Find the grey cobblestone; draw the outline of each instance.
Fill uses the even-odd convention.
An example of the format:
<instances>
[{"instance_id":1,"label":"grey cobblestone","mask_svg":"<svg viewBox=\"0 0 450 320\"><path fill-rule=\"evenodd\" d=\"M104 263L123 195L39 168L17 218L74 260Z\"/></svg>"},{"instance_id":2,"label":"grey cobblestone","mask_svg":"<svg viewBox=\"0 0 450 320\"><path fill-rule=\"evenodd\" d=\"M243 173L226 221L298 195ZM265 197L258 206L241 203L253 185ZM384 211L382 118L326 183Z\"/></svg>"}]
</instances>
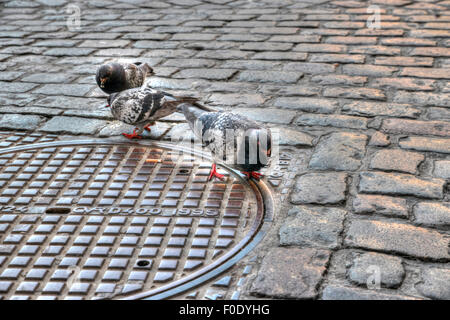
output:
<instances>
[{"instance_id":1,"label":"grey cobblestone","mask_svg":"<svg viewBox=\"0 0 450 320\"><path fill-rule=\"evenodd\" d=\"M424 269L422 272L422 281L415 286L421 293L430 298L447 300L450 299L450 287L447 285L450 281L450 270L441 268L432 268L428 269Z\"/></svg>"},{"instance_id":2,"label":"grey cobblestone","mask_svg":"<svg viewBox=\"0 0 450 320\"><path fill-rule=\"evenodd\" d=\"M446 202L441 203L429 202L420 202L415 205L413 209L414 218L416 223L422 225L437 227L444 227L450 225L450 203Z\"/></svg>"},{"instance_id":3,"label":"grey cobblestone","mask_svg":"<svg viewBox=\"0 0 450 320\"><path fill-rule=\"evenodd\" d=\"M351 223L344 242L347 246L376 250L391 253L398 253L424 259L434 259L436 260L449 259L448 248L449 241L441 234L435 231L430 231L426 229L398 223L369 220L354 220Z\"/></svg>"},{"instance_id":4,"label":"grey cobblestone","mask_svg":"<svg viewBox=\"0 0 450 320\"><path fill-rule=\"evenodd\" d=\"M353 200L353 209L355 213L362 214L382 214L382 215L399 217L408 218L408 207L406 199L385 196L377 195L372 195L358 194Z\"/></svg>"},{"instance_id":5,"label":"grey cobblestone","mask_svg":"<svg viewBox=\"0 0 450 320\"><path fill-rule=\"evenodd\" d=\"M341 128L366 129L368 123L368 119L362 117L358 117L342 115L331 115L309 114L304 114L296 119L295 123L299 125L314 126L329 126Z\"/></svg>"},{"instance_id":6,"label":"grey cobblestone","mask_svg":"<svg viewBox=\"0 0 450 320\"><path fill-rule=\"evenodd\" d=\"M278 229L260 246L271 250L256 250L256 279L240 292L243 298L254 297L308 299L448 299L448 218L450 151L450 85L449 21L447 1L397 0L354 1L350 0L272 1L189 0L131 1L112 0L75 3L82 9L80 29L68 30L66 0L13 1L3 2L0 17L0 129L10 132L17 130L123 139L120 133L132 131L132 127L113 121L109 110L104 108L106 95L95 85L94 73L98 65L107 61L147 62L157 73L148 79L148 85L179 95L194 95L207 105L245 115L278 130L280 146L295 155L286 172L286 188L274 188L275 197L285 198L274 221ZM192 134L179 113L160 120L144 138L167 141L176 136L191 138ZM364 267L376 262L382 269L382 289L366 291ZM380 9L380 28L369 28L367 8L375 3ZM335 257L348 250L353 256L344 261ZM297 213L288 215L290 203L296 205Z\"/></svg>"},{"instance_id":7,"label":"grey cobblestone","mask_svg":"<svg viewBox=\"0 0 450 320\"><path fill-rule=\"evenodd\" d=\"M77 117L56 116L44 124L39 130L44 132L57 133L82 134L96 134L102 127L106 126L107 122L103 120L93 119L89 119Z\"/></svg>"},{"instance_id":8,"label":"grey cobblestone","mask_svg":"<svg viewBox=\"0 0 450 320\"><path fill-rule=\"evenodd\" d=\"M380 276L380 285L388 287L398 287L402 282L405 275L405 271L400 258L383 254L373 253L365 253L354 259L353 263L349 271L349 279L361 285L367 285L368 281L368 277L372 274L367 270L371 270L369 268L374 266L379 268Z\"/></svg>"},{"instance_id":9,"label":"grey cobblestone","mask_svg":"<svg viewBox=\"0 0 450 320\"><path fill-rule=\"evenodd\" d=\"M340 245L340 235L344 226L343 222L346 215L346 211L342 209L332 208L324 208L320 207L312 208L297 206L289 210L287 219L281 227L279 233L281 245L292 245L304 247L314 246L329 249L336 248Z\"/></svg>"},{"instance_id":10,"label":"grey cobblestone","mask_svg":"<svg viewBox=\"0 0 450 320\"><path fill-rule=\"evenodd\" d=\"M332 113L338 108L338 103L332 100L313 98L296 97L294 98L288 97L290 98L282 97L284 98L279 98L275 100L274 105L277 107L293 109L296 109L308 112L328 113Z\"/></svg>"},{"instance_id":11,"label":"grey cobblestone","mask_svg":"<svg viewBox=\"0 0 450 320\"><path fill-rule=\"evenodd\" d=\"M307 248L303 249L293 248L274 248L265 257L263 261L257 277L253 282L250 291L254 295L259 295L267 297L284 298L294 298L298 299L313 298L317 295L317 286L325 269L325 266L329 258L329 251L312 249Z\"/></svg>"},{"instance_id":12,"label":"grey cobblestone","mask_svg":"<svg viewBox=\"0 0 450 320\"><path fill-rule=\"evenodd\" d=\"M412 175L396 173L372 172L362 172L360 175L359 191L365 193L387 194L394 195L410 195L418 197L437 199L443 199L443 189L446 181L442 179L428 179L418 178Z\"/></svg>"},{"instance_id":13,"label":"grey cobblestone","mask_svg":"<svg viewBox=\"0 0 450 320\"><path fill-rule=\"evenodd\" d=\"M399 144L401 148L410 149L420 151L428 151L442 153L450 153L450 139L429 138L425 137L408 137L401 140L400 139Z\"/></svg>"},{"instance_id":14,"label":"grey cobblestone","mask_svg":"<svg viewBox=\"0 0 450 320\"><path fill-rule=\"evenodd\" d=\"M21 130L27 130L31 131L37 128L44 118L36 115L32 115L10 114L3 114L0 119L0 129Z\"/></svg>"},{"instance_id":15,"label":"grey cobblestone","mask_svg":"<svg viewBox=\"0 0 450 320\"><path fill-rule=\"evenodd\" d=\"M337 204L345 201L345 194L347 187L347 175L343 173L308 173L297 178L291 194L291 202L294 204L302 204L306 203L317 204Z\"/></svg>"},{"instance_id":16,"label":"grey cobblestone","mask_svg":"<svg viewBox=\"0 0 450 320\"><path fill-rule=\"evenodd\" d=\"M424 161L425 157L419 153L400 150L381 150L376 152L372 158L370 164L370 169L378 169L388 171L397 171L415 174L417 171L417 169L420 163Z\"/></svg>"},{"instance_id":17,"label":"grey cobblestone","mask_svg":"<svg viewBox=\"0 0 450 320\"><path fill-rule=\"evenodd\" d=\"M323 170L352 171L356 170L361 166L363 157L364 157L367 140L367 136L361 134L357 134L345 132L341 132L337 133L333 133L323 138L316 147L309 163L309 167L314 169Z\"/></svg>"},{"instance_id":18,"label":"grey cobblestone","mask_svg":"<svg viewBox=\"0 0 450 320\"><path fill-rule=\"evenodd\" d=\"M322 299L325 300L411 300L415 300L416 298L408 296L402 295L398 295L391 293L387 293L370 290L366 290L357 288L344 287L344 286L329 285L324 288Z\"/></svg>"}]
</instances>

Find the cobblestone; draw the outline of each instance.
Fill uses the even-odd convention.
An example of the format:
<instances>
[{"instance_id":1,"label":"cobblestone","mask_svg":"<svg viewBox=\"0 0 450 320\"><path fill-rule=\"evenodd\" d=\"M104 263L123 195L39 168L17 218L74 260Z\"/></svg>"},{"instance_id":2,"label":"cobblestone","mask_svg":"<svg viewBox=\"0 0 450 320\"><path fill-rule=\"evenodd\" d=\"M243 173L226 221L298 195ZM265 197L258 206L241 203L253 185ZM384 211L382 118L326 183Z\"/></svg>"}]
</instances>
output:
<instances>
[{"instance_id":1,"label":"cobblestone","mask_svg":"<svg viewBox=\"0 0 450 320\"><path fill-rule=\"evenodd\" d=\"M254 295L260 295L266 297L284 298L309 299L317 296L317 286L325 270L325 266L329 258L329 251L305 248L306 249L290 248L274 248L266 255L256 278L253 282L250 291Z\"/></svg>"},{"instance_id":2,"label":"cobblestone","mask_svg":"<svg viewBox=\"0 0 450 320\"><path fill-rule=\"evenodd\" d=\"M435 177L446 179L450 179L450 161L446 160L438 160L434 162L434 171L433 173Z\"/></svg>"},{"instance_id":3,"label":"cobblestone","mask_svg":"<svg viewBox=\"0 0 450 320\"><path fill-rule=\"evenodd\" d=\"M410 149L420 151L426 151L442 153L450 153L450 139L427 138L425 137L408 137L401 140L400 139L399 144L401 148Z\"/></svg>"},{"instance_id":4,"label":"cobblestone","mask_svg":"<svg viewBox=\"0 0 450 320\"><path fill-rule=\"evenodd\" d=\"M419 121L415 120L393 119L387 119L383 121L382 128L385 131L391 133L411 134L426 135L450 136L450 123L441 121Z\"/></svg>"},{"instance_id":5,"label":"cobblestone","mask_svg":"<svg viewBox=\"0 0 450 320\"><path fill-rule=\"evenodd\" d=\"M441 203L425 202L420 202L415 205L413 209L414 218L416 223L420 225L430 226L437 227L444 227L450 225L450 203L446 202Z\"/></svg>"},{"instance_id":6,"label":"cobblestone","mask_svg":"<svg viewBox=\"0 0 450 320\"><path fill-rule=\"evenodd\" d=\"M304 111L308 112L327 113L333 113L338 107L338 103L332 100L312 98L297 97L293 98L286 98L281 98L275 99L274 106L284 108L295 109Z\"/></svg>"},{"instance_id":7,"label":"cobblestone","mask_svg":"<svg viewBox=\"0 0 450 320\"><path fill-rule=\"evenodd\" d=\"M343 128L366 129L368 121L366 118L350 116L340 115L334 115L332 116L328 115L310 114L306 114L297 118L295 121L296 124L304 126L329 126Z\"/></svg>"},{"instance_id":8,"label":"cobblestone","mask_svg":"<svg viewBox=\"0 0 450 320\"><path fill-rule=\"evenodd\" d=\"M35 115L8 114L3 114L0 119L0 129L21 130L35 130L44 119L45 118Z\"/></svg>"},{"instance_id":9,"label":"cobblestone","mask_svg":"<svg viewBox=\"0 0 450 320\"><path fill-rule=\"evenodd\" d=\"M390 142L389 136L386 135L378 131L372 135L368 144L370 146L375 146L382 147L387 146L391 143Z\"/></svg>"},{"instance_id":10,"label":"cobblestone","mask_svg":"<svg viewBox=\"0 0 450 320\"><path fill-rule=\"evenodd\" d=\"M398 253L423 259L445 260L449 258L448 249L449 241L441 234L435 231L430 231L426 229L398 223L367 220L354 220L351 223L344 242L347 246L376 250L391 253Z\"/></svg>"},{"instance_id":11,"label":"cobblestone","mask_svg":"<svg viewBox=\"0 0 450 320\"><path fill-rule=\"evenodd\" d=\"M443 199L443 188L446 180L438 179L429 179L417 178L413 175L403 174L397 173L393 174L381 172L362 172L360 175L360 179L359 188L360 192L371 193L397 195L410 195L418 197L437 199Z\"/></svg>"},{"instance_id":12,"label":"cobblestone","mask_svg":"<svg viewBox=\"0 0 450 320\"><path fill-rule=\"evenodd\" d=\"M306 299L448 299L448 269L450 149L450 53L448 1L403 0L343 1L266 1L193 0L129 1L113 0L75 3L81 10L81 27L68 30L67 0L13 1L4 2L0 17L0 123L4 136L31 135L23 138L24 143L49 133L77 135L126 141L120 133L132 131L132 127L113 120L109 109L104 108L106 95L96 86L94 75L98 65L108 61L147 62L157 74L148 79L148 85L174 94L196 96L204 104L250 117L272 128L283 156L292 160L279 159L264 173L281 205L274 218L275 232L253 251L256 278L240 289L240 298L247 299L255 297ZM192 138L192 132L177 112L157 122L150 133L144 132L144 139L169 141L173 137ZM365 267L376 264L381 267L381 290L367 290ZM19 299L41 291L61 290L61 282L46 288L27 283L19 288ZM371 28L368 24L373 16L366 10L372 4L380 8L380 28ZM0 282L0 290L18 289L11 279ZM212 288L228 298L232 296L231 287ZM237 278L238 268L230 271L231 283L242 283ZM348 259L336 259L343 251L351 253ZM8 253L11 247L0 246L0 252ZM103 290L112 290L109 283ZM8 140L3 146L14 145Z\"/></svg>"},{"instance_id":13,"label":"cobblestone","mask_svg":"<svg viewBox=\"0 0 450 320\"><path fill-rule=\"evenodd\" d=\"M358 214L379 214L387 216L392 216L406 218L408 217L408 207L406 199L379 195L372 195L358 194L353 200L353 204L352 202L354 212Z\"/></svg>"},{"instance_id":14,"label":"cobblestone","mask_svg":"<svg viewBox=\"0 0 450 320\"><path fill-rule=\"evenodd\" d=\"M372 158L370 164L370 169L378 169L388 171L397 171L415 174L420 163L424 161L425 157L419 153L400 150L381 150L376 152Z\"/></svg>"},{"instance_id":15,"label":"cobblestone","mask_svg":"<svg viewBox=\"0 0 450 320\"><path fill-rule=\"evenodd\" d=\"M416 285L416 288L423 294L427 297L435 299L441 299L446 300L450 299L450 287L447 285L450 281L450 270L441 268L430 268L422 270L422 281Z\"/></svg>"},{"instance_id":16,"label":"cobblestone","mask_svg":"<svg viewBox=\"0 0 450 320\"><path fill-rule=\"evenodd\" d=\"M362 158L364 157L367 140L367 136L362 134L358 134L343 132L333 133L323 138L317 145L309 163L309 167L314 169L323 170L353 171L358 169L362 163Z\"/></svg>"},{"instance_id":17,"label":"cobblestone","mask_svg":"<svg viewBox=\"0 0 450 320\"><path fill-rule=\"evenodd\" d=\"M349 270L349 279L361 285L367 285L369 276L371 275L370 268L373 267L379 268L380 280L380 285L390 288L399 286L402 282L405 275L405 271L400 258L383 254L373 253L366 253L359 256L353 260L353 263Z\"/></svg>"},{"instance_id":18,"label":"cobblestone","mask_svg":"<svg viewBox=\"0 0 450 320\"><path fill-rule=\"evenodd\" d=\"M337 204L345 201L345 195L347 188L347 175L343 173L308 173L297 178L291 195L291 203L296 204L310 203L313 204Z\"/></svg>"},{"instance_id":19,"label":"cobblestone","mask_svg":"<svg viewBox=\"0 0 450 320\"><path fill-rule=\"evenodd\" d=\"M303 146L313 146L313 137L303 132L291 129L283 128L274 128L279 130L279 137L280 145Z\"/></svg>"},{"instance_id":20,"label":"cobblestone","mask_svg":"<svg viewBox=\"0 0 450 320\"><path fill-rule=\"evenodd\" d=\"M57 116L46 122L39 130L41 131L55 133L83 134L96 134L102 127L106 126L107 122L103 120L82 118L76 117Z\"/></svg>"},{"instance_id":21,"label":"cobblestone","mask_svg":"<svg viewBox=\"0 0 450 320\"><path fill-rule=\"evenodd\" d=\"M390 293L379 292L372 290L367 290L334 285L328 285L324 289L322 297L323 300L412 300L416 299L413 297L402 295L398 295Z\"/></svg>"},{"instance_id":22,"label":"cobblestone","mask_svg":"<svg viewBox=\"0 0 450 320\"><path fill-rule=\"evenodd\" d=\"M281 227L279 232L280 242L281 245L293 245L303 247L307 247L314 246L327 249L337 248L341 242L340 235L344 226L343 223L346 213L344 209L315 207L313 208L297 206L289 210L288 217Z\"/></svg>"}]
</instances>

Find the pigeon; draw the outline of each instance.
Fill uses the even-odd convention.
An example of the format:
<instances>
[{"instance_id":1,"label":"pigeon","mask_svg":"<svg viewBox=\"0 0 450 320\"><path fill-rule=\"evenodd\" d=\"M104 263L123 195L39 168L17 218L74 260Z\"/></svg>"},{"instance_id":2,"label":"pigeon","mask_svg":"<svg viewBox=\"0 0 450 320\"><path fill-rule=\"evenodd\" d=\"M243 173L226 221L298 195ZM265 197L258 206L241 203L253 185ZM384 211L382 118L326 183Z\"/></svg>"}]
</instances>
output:
<instances>
[{"instance_id":1,"label":"pigeon","mask_svg":"<svg viewBox=\"0 0 450 320\"><path fill-rule=\"evenodd\" d=\"M175 112L178 105L182 103L191 103L207 110L214 110L202 106L198 103L196 98L190 97L183 97L175 96L169 93L148 87L143 87L125 90L121 92L113 93L108 97L108 104L110 105L112 114L114 118L128 124L131 124L136 126L132 134L123 133L124 136L130 139L136 138L138 139L142 138L141 133L145 130L151 131L150 127L156 120L169 115Z\"/></svg>"},{"instance_id":2,"label":"pigeon","mask_svg":"<svg viewBox=\"0 0 450 320\"><path fill-rule=\"evenodd\" d=\"M146 77L154 74L152 68L146 63L137 62L133 63L126 63L122 64L120 63L112 62L110 63L104 64L99 67L96 74L96 81L98 85L105 93L110 94L123 91L128 89L140 87L143 85Z\"/></svg>"},{"instance_id":3,"label":"pigeon","mask_svg":"<svg viewBox=\"0 0 450 320\"><path fill-rule=\"evenodd\" d=\"M222 160L227 164L243 173L249 179L251 177L259 180L262 176L258 171L262 168L268 165L272 145L270 129L265 127L258 123L240 115L222 111L212 112L202 109L195 105L184 103L177 106L177 111L183 113L195 135L201 140L203 144L211 150L215 161ZM210 180L214 177L222 179L224 176L216 171L216 163L213 163L208 179Z\"/></svg>"}]
</instances>

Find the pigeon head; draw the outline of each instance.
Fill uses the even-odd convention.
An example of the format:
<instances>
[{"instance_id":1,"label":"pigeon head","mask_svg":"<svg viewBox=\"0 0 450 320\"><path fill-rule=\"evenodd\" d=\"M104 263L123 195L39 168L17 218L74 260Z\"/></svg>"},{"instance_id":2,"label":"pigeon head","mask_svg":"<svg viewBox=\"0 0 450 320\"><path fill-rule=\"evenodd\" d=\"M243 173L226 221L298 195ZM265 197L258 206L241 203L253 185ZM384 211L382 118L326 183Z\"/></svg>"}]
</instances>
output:
<instances>
[{"instance_id":1,"label":"pigeon head","mask_svg":"<svg viewBox=\"0 0 450 320\"><path fill-rule=\"evenodd\" d=\"M124 67L118 63L110 63L100 66L96 75L96 81L99 86L104 92L109 93L121 91L124 89L126 78Z\"/></svg>"},{"instance_id":2,"label":"pigeon head","mask_svg":"<svg viewBox=\"0 0 450 320\"><path fill-rule=\"evenodd\" d=\"M246 131L243 137L238 146L238 162L244 160L244 163L239 164L247 171L257 171L269 164L269 160L271 156L272 146L271 134L270 129L264 128L254 128Z\"/></svg>"}]
</instances>

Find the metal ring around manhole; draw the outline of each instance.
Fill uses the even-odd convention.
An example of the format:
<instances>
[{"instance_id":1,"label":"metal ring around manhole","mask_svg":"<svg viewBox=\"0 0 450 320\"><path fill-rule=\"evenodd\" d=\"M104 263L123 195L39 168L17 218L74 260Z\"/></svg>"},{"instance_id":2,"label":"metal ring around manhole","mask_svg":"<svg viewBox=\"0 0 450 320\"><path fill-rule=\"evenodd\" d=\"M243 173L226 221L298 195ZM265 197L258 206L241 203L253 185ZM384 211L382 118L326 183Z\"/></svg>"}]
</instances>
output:
<instances>
[{"instance_id":1,"label":"metal ring around manhole","mask_svg":"<svg viewBox=\"0 0 450 320\"><path fill-rule=\"evenodd\" d=\"M264 182L245 181L235 170L224 166L226 181L207 181L211 160L198 151L166 143L124 143L106 140L84 140L80 141L62 141L19 146L0 150L0 299L93 299L106 298L129 299L161 299L179 294L216 276L233 265L254 247L268 228L264 221L270 221L273 213L273 202L269 188Z\"/></svg>"}]
</instances>

